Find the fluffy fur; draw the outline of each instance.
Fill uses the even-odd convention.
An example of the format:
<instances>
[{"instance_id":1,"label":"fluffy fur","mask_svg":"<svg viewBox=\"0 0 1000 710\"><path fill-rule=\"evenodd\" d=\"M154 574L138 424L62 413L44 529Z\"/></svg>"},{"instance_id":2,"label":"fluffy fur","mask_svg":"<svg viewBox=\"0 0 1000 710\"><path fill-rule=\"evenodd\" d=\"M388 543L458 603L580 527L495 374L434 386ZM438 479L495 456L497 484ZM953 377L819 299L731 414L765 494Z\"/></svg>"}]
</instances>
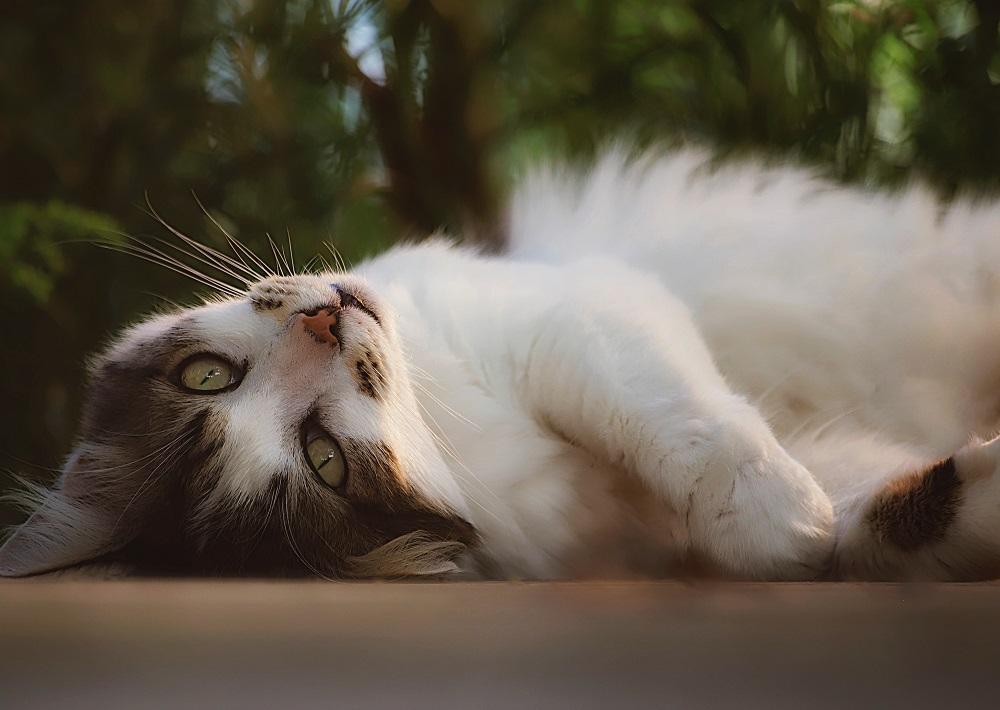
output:
<instances>
[{"instance_id":1,"label":"fluffy fur","mask_svg":"<svg viewBox=\"0 0 1000 710\"><path fill-rule=\"evenodd\" d=\"M1000 441L987 442L1000 414L1000 206L959 201L946 207L919 186L893 196L835 187L799 169L741 165L712 170L696 151L631 159L612 150L585 173L542 171L527 179L512 201L510 248L502 257L487 257L440 240L398 247L345 273L260 278L260 262L198 251L247 285L201 308L155 318L129 330L98 360L80 444L60 483L0 552L0 572L24 575L93 559L125 559L140 569L178 551L175 569L238 573L303 571L325 575L386 576L464 571L492 577L542 578L709 573L755 578L801 579L818 577L967 579L995 575L1000 564ZM309 476L297 432L310 415L341 440L351 472L349 487L335 496ZM238 388L209 398L171 389L171 373L191 352L211 352L248 365ZM302 316L324 306L339 314L337 339L310 337ZM119 404L108 388L123 381L146 399L141 413ZM132 482L119 491L104 472L118 466ZM330 292L356 294L374 320ZM170 523L148 534L149 521L161 519L168 499ZM208 553L224 541L225 555Z\"/></svg>"}]
</instances>

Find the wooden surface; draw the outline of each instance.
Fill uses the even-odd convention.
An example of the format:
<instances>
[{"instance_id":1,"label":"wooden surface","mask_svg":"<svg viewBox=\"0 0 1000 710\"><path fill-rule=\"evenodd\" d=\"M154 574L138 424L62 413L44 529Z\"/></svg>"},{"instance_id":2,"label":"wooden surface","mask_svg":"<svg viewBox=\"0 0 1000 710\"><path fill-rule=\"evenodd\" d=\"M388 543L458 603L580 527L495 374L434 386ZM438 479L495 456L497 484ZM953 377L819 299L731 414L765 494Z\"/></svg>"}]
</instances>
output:
<instances>
[{"instance_id":1,"label":"wooden surface","mask_svg":"<svg viewBox=\"0 0 1000 710\"><path fill-rule=\"evenodd\" d=\"M559 707L738 707L742 708L905 707L1000 707L1000 585L915 586L824 584L789 585L642 583L364 584L241 582L99 582L26 580L0 584L0 707L240 707L399 707L404 708Z\"/></svg>"}]
</instances>

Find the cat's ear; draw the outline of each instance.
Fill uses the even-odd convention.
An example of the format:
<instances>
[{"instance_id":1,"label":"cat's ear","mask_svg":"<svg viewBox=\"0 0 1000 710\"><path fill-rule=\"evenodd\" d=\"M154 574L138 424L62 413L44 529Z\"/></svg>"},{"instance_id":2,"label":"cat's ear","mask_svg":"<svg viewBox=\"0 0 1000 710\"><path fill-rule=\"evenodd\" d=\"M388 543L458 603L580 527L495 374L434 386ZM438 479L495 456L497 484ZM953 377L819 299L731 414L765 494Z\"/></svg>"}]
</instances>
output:
<instances>
[{"instance_id":1,"label":"cat's ear","mask_svg":"<svg viewBox=\"0 0 1000 710\"><path fill-rule=\"evenodd\" d=\"M124 491L117 490L112 477L99 475L107 470L88 470L87 461L78 448L67 462L59 482L54 489L26 489L21 496L22 502L33 511L27 521L15 529L0 549L0 577L17 577L34 575L76 565L99 558L122 547L134 538L137 527L127 524L121 502Z\"/></svg>"}]
</instances>

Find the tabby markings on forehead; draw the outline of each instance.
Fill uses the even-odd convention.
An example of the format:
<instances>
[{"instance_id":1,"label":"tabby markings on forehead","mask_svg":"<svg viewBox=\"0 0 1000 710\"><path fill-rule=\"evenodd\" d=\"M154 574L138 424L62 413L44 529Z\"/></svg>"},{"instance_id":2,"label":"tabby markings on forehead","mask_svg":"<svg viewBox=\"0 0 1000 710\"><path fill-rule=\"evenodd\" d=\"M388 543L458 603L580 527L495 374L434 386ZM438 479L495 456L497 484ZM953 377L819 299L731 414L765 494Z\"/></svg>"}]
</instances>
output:
<instances>
[{"instance_id":1,"label":"tabby markings on forehead","mask_svg":"<svg viewBox=\"0 0 1000 710\"><path fill-rule=\"evenodd\" d=\"M285 303L281 300L268 297L254 296L251 300L251 304L254 309L258 311L265 311L280 309Z\"/></svg>"}]
</instances>

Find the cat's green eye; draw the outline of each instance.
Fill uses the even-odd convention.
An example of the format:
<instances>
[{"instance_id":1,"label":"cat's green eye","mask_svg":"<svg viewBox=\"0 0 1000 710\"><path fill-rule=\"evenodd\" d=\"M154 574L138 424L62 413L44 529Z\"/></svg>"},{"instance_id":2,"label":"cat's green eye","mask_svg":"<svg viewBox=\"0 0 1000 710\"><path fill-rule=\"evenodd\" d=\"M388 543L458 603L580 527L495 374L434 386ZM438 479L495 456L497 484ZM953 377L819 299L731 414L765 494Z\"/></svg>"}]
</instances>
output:
<instances>
[{"instance_id":1,"label":"cat's green eye","mask_svg":"<svg viewBox=\"0 0 1000 710\"><path fill-rule=\"evenodd\" d=\"M347 468L345 459L338 443L332 436L316 426L308 428L303 439L303 445L305 456L314 473L327 485L334 489L342 487L346 480Z\"/></svg>"},{"instance_id":2,"label":"cat's green eye","mask_svg":"<svg viewBox=\"0 0 1000 710\"><path fill-rule=\"evenodd\" d=\"M239 383L241 374L238 368L227 360L218 356L206 354L207 355L197 355L187 360L181 365L177 379L180 386L186 390L197 393L215 393L229 389Z\"/></svg>"}]
</instances>

